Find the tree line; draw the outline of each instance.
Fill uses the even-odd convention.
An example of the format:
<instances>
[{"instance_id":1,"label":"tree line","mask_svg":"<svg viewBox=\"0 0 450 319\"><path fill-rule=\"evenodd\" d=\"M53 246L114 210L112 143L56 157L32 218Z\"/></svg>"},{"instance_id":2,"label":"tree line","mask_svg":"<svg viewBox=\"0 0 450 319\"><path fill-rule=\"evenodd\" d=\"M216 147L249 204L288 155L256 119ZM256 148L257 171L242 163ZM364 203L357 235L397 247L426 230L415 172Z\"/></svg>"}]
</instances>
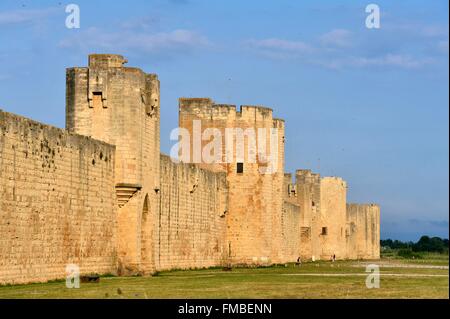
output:
<instances>
[{"instance_id":1,"label":"tree line","mask_svg":"<svg viewBox=\"0 0 450 319\"><path fill-rule=\"evenodd\" d=\"M392 249L406 249L411 250L415 252L429 252L448 253L449 249L449 240L438 237L423 236L415 243L411 241L407 242L403 242L398 240L394 240L390 239L382 240L380 242L381 247L388 247Z\"/></svg>"}]
</instances>

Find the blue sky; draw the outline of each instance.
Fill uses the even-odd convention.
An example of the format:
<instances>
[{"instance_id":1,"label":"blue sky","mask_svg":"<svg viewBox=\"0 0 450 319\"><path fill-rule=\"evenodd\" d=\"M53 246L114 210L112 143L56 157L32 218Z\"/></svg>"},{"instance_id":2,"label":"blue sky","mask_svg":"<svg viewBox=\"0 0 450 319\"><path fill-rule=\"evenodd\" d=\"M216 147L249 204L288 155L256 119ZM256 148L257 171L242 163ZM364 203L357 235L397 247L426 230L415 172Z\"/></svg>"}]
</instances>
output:
<instances>
[{"instance_id":1,"label":"blue sky","mask_svg":"<svg viewBox=\"0 0 450 319\"><path fill-rule=\"evenodd\" d=\"M286 171L293 171L298 168L310 168L324 175L342 176L349 184L348 201L380 203L382 209L381 224L381 238L416 240L422 234L448 237L449 192L449 143L448 0L420 1L373 1L381 8L381 29L367 29L365 7L370 1L204 1L199 0L111 1L72 1L81 7L81 29L66 29L65 6L71 2L1 0L0 8L0 108L64 128L65 114L65 67L86 66L88 53L121 53L129 59L129 64L159 75L161 82L161 139L162 151L168 153L173 142L169 140L170 131L177 126L177 97L208 96L221 103L265 105L274 108L276 116L286 119Z\"/></svg>"}]
</instances>

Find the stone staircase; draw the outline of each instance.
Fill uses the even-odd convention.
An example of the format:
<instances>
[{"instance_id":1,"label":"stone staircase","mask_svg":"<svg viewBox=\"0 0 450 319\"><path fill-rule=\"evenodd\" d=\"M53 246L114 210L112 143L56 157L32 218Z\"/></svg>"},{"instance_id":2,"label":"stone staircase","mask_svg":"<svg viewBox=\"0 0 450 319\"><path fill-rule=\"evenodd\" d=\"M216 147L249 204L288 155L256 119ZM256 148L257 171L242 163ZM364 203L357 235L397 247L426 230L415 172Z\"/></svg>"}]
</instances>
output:
<instances>
[{"instance_id":1,"label":"stone staircase","mask_svg":"<svg viewBox=\"0 0 450 319\"><path fill-rule=\"evenodd\" d=\"M141 190L142 186L137 184L117 184L115 188L116 188L116 193L117 201L119 208L123 207L135 194Z\"/></svg>"}]
</instances>

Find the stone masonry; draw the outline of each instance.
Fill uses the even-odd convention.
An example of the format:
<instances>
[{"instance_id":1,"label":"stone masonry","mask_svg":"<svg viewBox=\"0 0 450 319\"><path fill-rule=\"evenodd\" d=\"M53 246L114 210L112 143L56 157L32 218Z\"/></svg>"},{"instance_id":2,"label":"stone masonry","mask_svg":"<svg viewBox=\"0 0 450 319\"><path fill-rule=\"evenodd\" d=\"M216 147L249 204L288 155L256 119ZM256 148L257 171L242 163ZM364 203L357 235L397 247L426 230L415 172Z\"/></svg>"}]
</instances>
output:
<instances>
[{"instance_id":1,"label":"stone masonry","mask_svg":"<svg viewBox=\"0 0 450 319\"><path fill-rule=\"evenodd\" d=\"M179 103L179 127L195 137L196 124L220 135L223 143L228 137L237 146L239 133L229 136L226 129L240 129L243 135L243 156L234 148L232 152L221 150L219 163L207 163L195 158L194 145L205 147L213 140L213 136L191 141L190 162L178 162L160 152L160 84L157 75L145 73L139 69L125 66L127 60L120 55L94 54L89 56L89 66L66 69L66 130L55 128L0 110L0 284L13 284L45 281L64 278L66 264L78 264L82 274L148 275L160 270L198 268L227 265L265 265L294 262L300 257L304 260L357 259L379 259L380 207L374 204L346 204L347 183L339 177L323 177L308 170L297 170L294 177L284 172L285 121L273 117L272 109L261 106L241 106L217 104L210 98L180 98ZM271 149L272 138L257 139L256 146L265 146L274 172L263 175L269 165L266 156L258 153L254 162L249 159L252 155L249 132L267 128L277 133L275 147Z\"/></svg>"}]
</instances>

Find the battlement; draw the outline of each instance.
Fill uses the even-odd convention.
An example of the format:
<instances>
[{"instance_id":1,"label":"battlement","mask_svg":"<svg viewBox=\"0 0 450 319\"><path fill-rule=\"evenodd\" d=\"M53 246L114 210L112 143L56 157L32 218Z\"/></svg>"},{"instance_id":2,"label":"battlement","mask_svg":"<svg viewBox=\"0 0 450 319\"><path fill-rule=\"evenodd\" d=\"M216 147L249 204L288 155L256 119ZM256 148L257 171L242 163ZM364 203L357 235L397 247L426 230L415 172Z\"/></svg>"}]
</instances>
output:
<instances>
[{"instance_id":1,"label":"battlement","mask_svg":"<svg viewBox=\"0 0 450 319\"><path fill-rule=\"evenodd\" d=\"M309 169L297 169L295 175L298 176L309 176L313 174L311 170Z\"/></svg>"},{"instance_id":2,"label":"battlement","mask_svg":"<svg viewBox=\"0 0 450 319\"><path fill-rule=\"evenodd\" d=\"M144 171L149 166L153 166L155 170L159 167L158 161L159 157L152 161L144 162L144 158L154 158L159 152L159 144L160 84L156 74L148 74L139 68L122 66L128 61L122 56L111 54L91 54L89 58L89 64L87 68L75 68L67 69L66 80L66 128L71 132L92 137L117 146L116 166L115 171L116 184L157 184L149 181L153 179L159 180L158 176L145 176Z\"/></svg>"},{"instance_id":3,"label":"battlement","mask_svg":"<svg viewBox=\"0 0 450 319\"><path fill-rule=\"evenodd\" d=\"M179 98L179 110L181 114L191 115L200 119L215 120L232 120L236 119L261 121L273 121L273 125L276 127L284 127L284 120L277 118L273 119L273 111L271 108L259 105L241 105L238 112L236 105L232 104L217 104L210 98Z\"/></svg>"},{"instance_id":4,"label":"battlement","mask_svg":"<svg viewBox=\"0 0 450 319\"><path fill-rule=\"evenodd\" d=\"M307 169L297 169L295 173L296 184L297 183L320 183L321 178L320 174L316 173L313 173L311 170Z\"/></svg>"},{"instance_id":5,"label":"battlement","mask_svg":"<svg viewBox=\"0 0 450 319\"><path fill-rule=\"evenodd\" d=\"M156 74L148 74L139 68L124 66L127 61L123 56L112 54L91 54L87 67L68 68L66 75L66 131L0 111L0 207L4 208L0 237L5 239L0 251L0 284L42 281L64 278L66 264L71 263L81 264L81 273L132 275L146 275L160 270L202 268L227 265L266 265L293 262L300 256L304 260L328 259L335 254L338 259L379 259L379 231L380 209L377 204L347 204L347 183L341 177L324 177L307 169L299 169L292 173L284 173L285 120L273 117L273 108L257 105L216 104L211 98L179 98L179 126L191 133L187 151L193 154L185 163L176 163L168 156L160 153L160 83ZM205 162L207 150L227 160L218 164ZM221 136L213 135L208 141L196 128L220 130ZM202 151L202 159L197 161L198 150Z\"/></svg>"},{"instance_id":6,"label":"battlement","mask_svg":"<svg viewBox=\"0 0 450 319\"><path fill-rule=\"evenodd\" d=\"M116 147L115 145L87 136L69 132L67 130L54 126L36 121L29 118L5 111L0 108L0 129L5 131L5 133L20 134L26 137L29 132L33 132L33 134L40 134L45 131L45 134L52 139L60 139L64 137L69 141L74 142L74 144L79 145L97 144L99 148L101 147L108 148L115 152ZM27 134L20 132L27 128ZM63 145L70 147L69 142L68 145Z\"/></svg>"},{"instance_id":7,"label":"battlement","mask_svg":"<svg viewBox=\"0 0 450 319\"><path fill-rule=\"evenodd\" d=\"M340 184L344 187L347 187L347 183L343 178L334 176L326 176L321 178L321 182L329 183L333 183Z\"/></svg>"},{"instance_id":8,"label":"battlement","mask_svg":"<svg viewBox=\"0 0 450 319\"><path fill-rule=\"evenodd\" d=\"M128 62L122 55L110 54L92 54L90 55L89 56L89 68L100 68L102 69L116 67L123 67L124 64Z\"/></svg>"},{"instance_id":9,"label":"battlement","mask_svg":"<svg viewBox=\"0 0 450 319\"><path fill-rule=\"evenodd\" d=\"M239 114L240 113L242 117L244 117L248 114L252 114L251 115L255 114L260 115L266 117L271 117L272 119L273 111L271 108L265 106L257 105L241 105Z\"/></svg>"},{"instance_id":10,"label":"battlement","mask_svg":"<svg viewBox=\"0 0 450 319\"><path fill-rule=\"evenodd\" d=\"M208 98L190 98L182 97L180 98L179 99L179 107L180 111L187 111L193 112L199 108L206 108L211 107L214 103L212 99Z\"/></svg>"},{"instance_id":11,"label":"battlement","mask_svg":"<svg viewBox=\"0 0 450 319\"><path fill-rule=\"evenodd\" d=\"M373 203L347 203L347 207L350 208L376 208L380 209L380 208L379 204Z\"/></svg>"},{"instance_id":12,"label":"battlement","mask_svg":"<svg viewBox=\"0 0 450 319\"><path fill-rule=\"evenodd\" d=\"M346 182L343 178L335 176L326 176L322 177L317 173L313 173L311 170L307 169L297 169L295 174L297 181L301 181L305 182L306 181L310 182L314 180L314 181L318 182L333 183L342 184L342 186L347 187L347 183Z\"/></svg>"},{"instance_id":13,"label":"battlement","mask_svg":"<svg viewBox=\"0 0 450 319\"><path fill-rule=\"evenodd\" d=\"M285 124L285 120L283 119L277 118L273 118L273 126L276 128L284 128Z\"/></svg>"}]
</instances>

